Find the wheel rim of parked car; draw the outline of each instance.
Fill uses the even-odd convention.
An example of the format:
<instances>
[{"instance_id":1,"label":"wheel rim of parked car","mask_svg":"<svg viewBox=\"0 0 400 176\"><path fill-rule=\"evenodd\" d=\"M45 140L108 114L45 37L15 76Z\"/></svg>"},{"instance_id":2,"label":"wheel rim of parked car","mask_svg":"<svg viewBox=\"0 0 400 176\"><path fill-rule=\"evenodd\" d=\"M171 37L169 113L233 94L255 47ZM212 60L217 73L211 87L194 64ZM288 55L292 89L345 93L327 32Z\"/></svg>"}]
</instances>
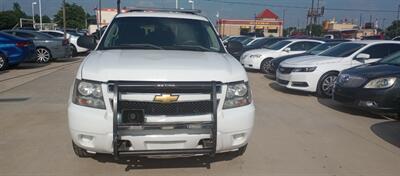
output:
<instances>
[{"instance_id":1,"label":"wheel rim of parked car","mask_svg":"<svg viewBox=\"0 0 400 176\"><path fill-rule=\"evenodd\" d=\"M326 95L331 96L333 91L333 87L335 82L337 78L337 76L333 75L331 75L327 77L323 80L322 85L322 90Z\"/></svg>"},{"instance_id":2,"label":"wheel rim of parked car","mask_svg":"<svg viewBox=\"0 0 400 176\"><path fill-rule=\"evenodd\" d=\"M50 59L50 54L46 49L40 48L38 49L37 50L37 61L40 62L48 62Z\"/></svg>"},{"instance_id":3,"label":"wheel rim of parked car","mask_svg":"<svg viewBox=\"0 0 400 176\"><path fill-rule=\"evenodd\" d=\"M2 68L4 66L5 62L4 58L1 56L0 57L0 68Z\"/></svg>"},{"instance_id":4,"label":"wheel rim of parked car","mask_svg":"<svg viewBox=\"0 0 400 176\"><path fill-rule=\"evenodd\" d=\"M271 63L269 59L268 61L264 62L264 64L262 66L262 70L266 73L267 73L271 66Z\"/></svg>"}]
</instances>

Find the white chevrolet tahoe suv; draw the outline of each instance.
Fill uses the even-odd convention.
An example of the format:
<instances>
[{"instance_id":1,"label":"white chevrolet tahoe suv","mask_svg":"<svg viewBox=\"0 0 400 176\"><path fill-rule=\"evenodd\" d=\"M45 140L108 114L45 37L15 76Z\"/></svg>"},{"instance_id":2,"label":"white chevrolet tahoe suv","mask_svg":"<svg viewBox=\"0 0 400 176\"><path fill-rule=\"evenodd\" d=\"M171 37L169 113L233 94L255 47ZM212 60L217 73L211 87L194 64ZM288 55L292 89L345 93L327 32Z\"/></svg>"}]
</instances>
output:
<instances>
[{"instance_id":1,"label":"white chevrolet tahoe suv","mask_svg":"<svg viewBox=\"0 0 400 176\"><path fill-rule=\"evenodd\" d=\"M228 54L209 19L188 11L154 11L137 10L115 16L98 45L88 37L80 37L79 45L93 50L82 63L76 75L76 79L72 87L68 108L68 117L74 152L80 157L86 157L96 153L104 153L113 154L115 158L123 155L161 157L174 157L203 155L212 156L217 153L228 152L235 152L240 155L245 151L253 126L255 114L255 107L253 103L246 73L238 61ZM231 43L226 47L231 50L240 49L241 45Z\"/></svg>"}]
</instances>

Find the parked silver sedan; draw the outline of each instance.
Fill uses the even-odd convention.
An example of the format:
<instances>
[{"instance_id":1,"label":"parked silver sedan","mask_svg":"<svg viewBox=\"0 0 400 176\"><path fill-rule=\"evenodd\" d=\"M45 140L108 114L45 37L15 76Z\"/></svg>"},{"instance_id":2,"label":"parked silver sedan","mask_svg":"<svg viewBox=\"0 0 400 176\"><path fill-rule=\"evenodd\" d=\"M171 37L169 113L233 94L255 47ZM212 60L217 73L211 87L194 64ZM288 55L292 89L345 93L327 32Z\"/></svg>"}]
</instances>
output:
<instances>
[{"instance_id":1,"label":"parked silver sedan","mask_svg":"<svg viewBox=\"0 0 400 176\"><path fill-rule=\"evenodd\" d=\"M20 37L25 38L32 39L36 47L36 61L42 63L47 63L54 59L59 58L66 58L71 56L71 48L69 44L69 41L67 40L56 38L50 35L34 31L22 30L6 30L2 32L4 32Z\"/></svg>"}]
</instances>

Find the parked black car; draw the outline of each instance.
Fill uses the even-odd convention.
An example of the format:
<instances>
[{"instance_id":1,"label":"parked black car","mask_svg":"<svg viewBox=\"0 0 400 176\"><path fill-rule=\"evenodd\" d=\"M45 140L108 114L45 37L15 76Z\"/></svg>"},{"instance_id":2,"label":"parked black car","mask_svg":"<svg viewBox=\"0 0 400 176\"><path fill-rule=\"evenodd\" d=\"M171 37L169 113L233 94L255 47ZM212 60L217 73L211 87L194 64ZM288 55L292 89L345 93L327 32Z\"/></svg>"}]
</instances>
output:
<instances>
[{"instance_id":1,"label":"parked black car","mask_svg":"<svg viewBox=\"0 0 400 176\"><path fill-rule=\"evenodd\" d=\"M297 57L311 55L316 55L343 42L344 41L328 41L328 42L321 44L311 49L304 53L286 56L279 57L271 60L270 59L269 64L267 64L265 68L261 68L266 71L263 72L268 74L267 75L274 77L275 77L276 73L276 71L280 63L286 60Z\"/></svg>"},{"instance_id":2,"label":"parked black car","mask_svg":"<svg viewBox=\"0 0 400 176\"><path fill-rule=\"evenodd\" d=\"M356 107L374 112L387 113L400 113L400 51L394 54L374 63L363 65L342 71L337 80L334 88L333 99L339 102Z\"/></svg>"},{"instance_id":3,"label":"parked black car","mask_svg":"<svg viewBox=\"0 0 400 176\"><path fill-rule=\"evenodd\" d=\"M252 45L247 45L243 47L243 49L239 52L233 53L229 53L237 59L239 60L243 53L250 50L257 49L266 48L271 45L274 44L279 41L287 39L288 38L280 37L269 37L271 38L266 38L258 39L251 44Z\"/></svg>"}]
</instances>

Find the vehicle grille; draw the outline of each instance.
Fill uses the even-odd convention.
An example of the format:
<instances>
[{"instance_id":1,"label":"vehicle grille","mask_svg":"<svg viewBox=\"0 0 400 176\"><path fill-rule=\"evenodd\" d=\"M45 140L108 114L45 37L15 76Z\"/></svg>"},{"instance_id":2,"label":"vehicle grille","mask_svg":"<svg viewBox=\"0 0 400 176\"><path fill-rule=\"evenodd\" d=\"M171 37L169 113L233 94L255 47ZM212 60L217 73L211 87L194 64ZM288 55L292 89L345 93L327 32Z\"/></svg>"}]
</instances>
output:
<instances>
[{"instance_id":1,"label":"vehicle grille","mask_svg":"<svg viewBox=\"0 0 400 176\"><path fill-rule=\"evenodd\" d=\"M195 115L201 115L208 114L212 113L212 101L207 100L205 101L183 102L167 103L169 104L161 103L149 102L127 101L120 101L118 106L122 109L137 109L144 110L145 115L155 115L153 116L160 115L174 116Z\"/></svg>"},{"instance_id":2,"label":"vehicle grille","mask_svg":"<svg viewBox=\"0 0 400 176\"><path fill-rule=\"evenodd\" d=\"M284 67L279 67L278 69L280 73L285 74L290 74L294 68Z\"/></svg>"}]
</instances>

